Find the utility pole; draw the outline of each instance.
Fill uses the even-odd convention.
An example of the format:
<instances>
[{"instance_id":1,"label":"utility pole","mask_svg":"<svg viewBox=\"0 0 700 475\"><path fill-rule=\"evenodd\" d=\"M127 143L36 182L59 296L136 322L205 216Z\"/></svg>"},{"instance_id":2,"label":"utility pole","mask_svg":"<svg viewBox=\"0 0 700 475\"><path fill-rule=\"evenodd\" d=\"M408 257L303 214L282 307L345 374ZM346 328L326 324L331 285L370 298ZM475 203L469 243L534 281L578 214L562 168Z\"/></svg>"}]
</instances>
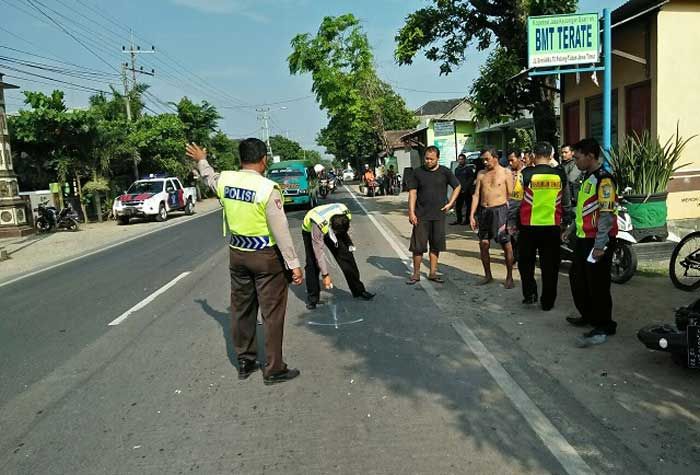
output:
<instances>
[{"instance_id":1,"label":"utility pole","mask_svg":"<svg viewBox=\"0 0 700 475\"><path fill-rule=\"evenodd\" d=\"M132 71L132 91L136 89L137 82L136 77L136 73L154 76L155 72L152 68L150 72L144 70L142 66L139 70L136 67L136 58L137 54L155 54L155 48L153 45L150 50L141 50L140 46L134 46L134 41L133 30L130 33L130 44L128 49L122 45L122 52L131 56L131 64L125 62L122 66L122 78L124 86L127 119L130 123L132 121L131 100L131 96L128 82L127 71ZM134 179L139 180L138 165L140 158L137 150L133 157L133 163Z\"/></svg>"},{"instance_id":2,"label":"utility pole","mask_svg":"<svg viewBox=\"0 0 700 475\"><path fill-rule=\"evenodd\" d=\"M270 107L265 107L263 108L257 108L255 111L262 115L258 115L258 120L261 120L263 122L264 138L267 145L268 153L271 160L273 156L271 144L270 142L269 121L269 117Z\"/></svg>"}]
</instances>

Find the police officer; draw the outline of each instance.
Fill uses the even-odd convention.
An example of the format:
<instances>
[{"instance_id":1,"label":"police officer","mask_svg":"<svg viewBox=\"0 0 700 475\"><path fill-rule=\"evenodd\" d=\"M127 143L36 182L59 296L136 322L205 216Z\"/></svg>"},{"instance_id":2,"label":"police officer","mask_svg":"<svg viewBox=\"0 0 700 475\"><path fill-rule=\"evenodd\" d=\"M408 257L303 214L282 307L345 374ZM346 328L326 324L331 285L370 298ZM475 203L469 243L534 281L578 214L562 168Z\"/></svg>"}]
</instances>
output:
<instances>
[{"instance_id":1,"label":"police officer","mask_svg":"<svg viewBox=\"0 0 700 475\"><path fill-rule=\"evenodd\" d=\"M577 339L577 346L584 347L604 343L608 336L616 333L617 323L612 319L611 267L617 233L616 206L617 202L615 181L609 173L603 169L600 160L600 145L593 139L584 139L573 146L576 165L583 173L577 200L574 224L567 230L567 234L575 229L576 237L574 248L574 259L570 275L571 288L574 302L581 317L570 317L566 320L573 325L583 327L591 324L594 328Z\"/></svg>"},{"instance_id":2,"label":"police officer","mask_svg":"<svg viewBox=\"0 0 700 475\"><path fill-rule=\"evenodd\" d=\"M311 310L315 309L319 301L320 294L319 277L320 272L324 288L329 289L333 287L324 252L324 247L328 248L338 263L345 277L353 297L371 300L375 295L367 291L360 279L359 270L353 255L354 247L349 235L349 227L352 216L348 208L343 203L333 203L316 207L309 211L304 218L302 226L302 234L304 242L306 257L307 308Z\"/></svg>"},{"instance_id":3,"label":"police officer","mask_svg":"<svg viewBox=\"0 0 700 475\"><path fill-rule=\"evenodd\" d=\"M301 373L296 369L287 368L282 355L283 332L288 292L288 274L295 285L301 285L303 278L299 262L291 238L278 184L262 176L267 167L268 158L266 144L255 137L241 141L239 146L241 170L216 173L206 160L207 152L195 144L189 144L186 148L187 155L197 161L198 171L222 202L224 213L224 235L227 226L230 232L230 264L232 331L234 345L238 360L239 379L247 379L259 366L257 360L256 327L258 308L261 312L265 333L265 349L267 360L263 370L263 380L266 385L284 382L296 377Z\"/></svg>"},{"instance_id":4,"label":"police officer","mask_svg":"<svg viewBox=\"0 0 700 475\"><path fill-rule=\"evenodd\" d=\"M568 217L570 200L565 172L560 167L554 168L549 165L553 148L548 142L538 142L534 148L534 166L523 169L522 176L524 193L520 206L519 267L521 278L524 304L535 304L538 300L538 290L534 275L536 257L539 252L542 281L541 308L546 312L553 308L557 295L558 273L560 262L560 246L562 218Z\"/></svg>"}]
</instances>

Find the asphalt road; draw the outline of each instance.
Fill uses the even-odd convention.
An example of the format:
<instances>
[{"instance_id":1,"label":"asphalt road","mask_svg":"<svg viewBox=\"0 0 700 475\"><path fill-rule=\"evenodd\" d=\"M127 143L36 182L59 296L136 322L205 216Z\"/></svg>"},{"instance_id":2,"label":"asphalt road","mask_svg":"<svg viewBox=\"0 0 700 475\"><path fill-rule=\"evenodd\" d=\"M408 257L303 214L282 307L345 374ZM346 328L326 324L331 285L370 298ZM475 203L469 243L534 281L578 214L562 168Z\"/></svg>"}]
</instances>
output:
<instances>
[{"instance_id":1,"label":"asphalt road","mask_svg":"<svg viewBox=\"0 0 700 475\"><path fill-rule=\"evenodd\" d=\"M406 268L401 255L406 243L392 242L393 233L380 216L370 216L344 192L332 196L352 208L356 256L366 285L378 296L372 304L352 299L337 268L332 269L337 289L324 294L325 305L311 313L304 308L304 288L290 290L284 353L289 364L303 371L299 379L277 386L264 386L259 373L244 382L237 381L230 336L227 250L221 235L220 215L215 213L0 288L0 473L19 474L268 473L292 474L419 473L649 473L629 449L552 378L494 326L476 327L467 307L455 307L452 295L427 285L405 286ZM179 276L179 280L115 327L108 324ZM289 212L290 225L299 241L302 211ZM504 353L509 355L507 368L497 362Z\"/></svg>"}]
</instances>

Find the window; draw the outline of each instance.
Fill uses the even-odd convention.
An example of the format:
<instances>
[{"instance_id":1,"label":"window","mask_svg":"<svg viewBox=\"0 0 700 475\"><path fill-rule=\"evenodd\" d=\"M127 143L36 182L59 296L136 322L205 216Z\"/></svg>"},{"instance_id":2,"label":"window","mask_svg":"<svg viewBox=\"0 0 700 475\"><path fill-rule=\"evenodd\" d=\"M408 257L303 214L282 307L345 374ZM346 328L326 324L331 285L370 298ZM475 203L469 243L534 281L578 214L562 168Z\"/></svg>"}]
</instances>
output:
<instances>
[{"instance_id":1,"label":"window","mask_svg":"<svg viewBox=\"0 0 700 475\"><path fill-rule=\"evenodd\" d=\"M586 133L587 137L596 139L602 147L603 141L603 106L602 95L586 99ZM611 142L612 147L617 147L618 116L617 97L617 89L612 92L612 119Z\"/></svg>"},{"instance_id":2,"label":"window","mask_svg":"<svg viewBox=\"0 0 700 475\"><path fill-rule=\"evenodd\" d=\"M580 139L580 108L579 101L574 102L564 106L564 143L573 144L577 143Z\"/></svg>"},{"instance_id":3,"label":"window","mask_svg":"<svg viewBox=\"0 0 700 475\"><path fill-rule=\"evenodd\" d=\"M651 85L650 80L646 82L629 86L626 90L626 105L625 109L626 125L626 132L628 136L634 133L641 135L644 130L651 131Z\"/></svg>"}]
</instances>

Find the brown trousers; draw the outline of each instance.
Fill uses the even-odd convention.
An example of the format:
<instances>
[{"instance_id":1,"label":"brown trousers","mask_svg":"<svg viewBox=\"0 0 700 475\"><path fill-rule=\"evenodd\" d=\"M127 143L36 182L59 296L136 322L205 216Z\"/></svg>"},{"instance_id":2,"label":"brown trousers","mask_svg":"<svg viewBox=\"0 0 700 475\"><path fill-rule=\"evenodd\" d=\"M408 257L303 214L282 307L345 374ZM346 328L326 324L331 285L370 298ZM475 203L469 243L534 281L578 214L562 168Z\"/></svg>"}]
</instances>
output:
<instances>
[{"instance_id":1,"label":"brown trousers","mask_svg":"<svg viewBox=\"0 0 700 475\"><path fill-rule=\"evenodd\" d=\"M284 268L276 249L270 248L264 250L248 252L231 249L230 254L232 335L237 358L256 362L257 354L256 329L258 309L260 309L264 326L265 338L266 365L263 372L265 376L286 370L282 352L283 335L288 293L288 284L284 272Z\"/></svg>"}]
</instances>

